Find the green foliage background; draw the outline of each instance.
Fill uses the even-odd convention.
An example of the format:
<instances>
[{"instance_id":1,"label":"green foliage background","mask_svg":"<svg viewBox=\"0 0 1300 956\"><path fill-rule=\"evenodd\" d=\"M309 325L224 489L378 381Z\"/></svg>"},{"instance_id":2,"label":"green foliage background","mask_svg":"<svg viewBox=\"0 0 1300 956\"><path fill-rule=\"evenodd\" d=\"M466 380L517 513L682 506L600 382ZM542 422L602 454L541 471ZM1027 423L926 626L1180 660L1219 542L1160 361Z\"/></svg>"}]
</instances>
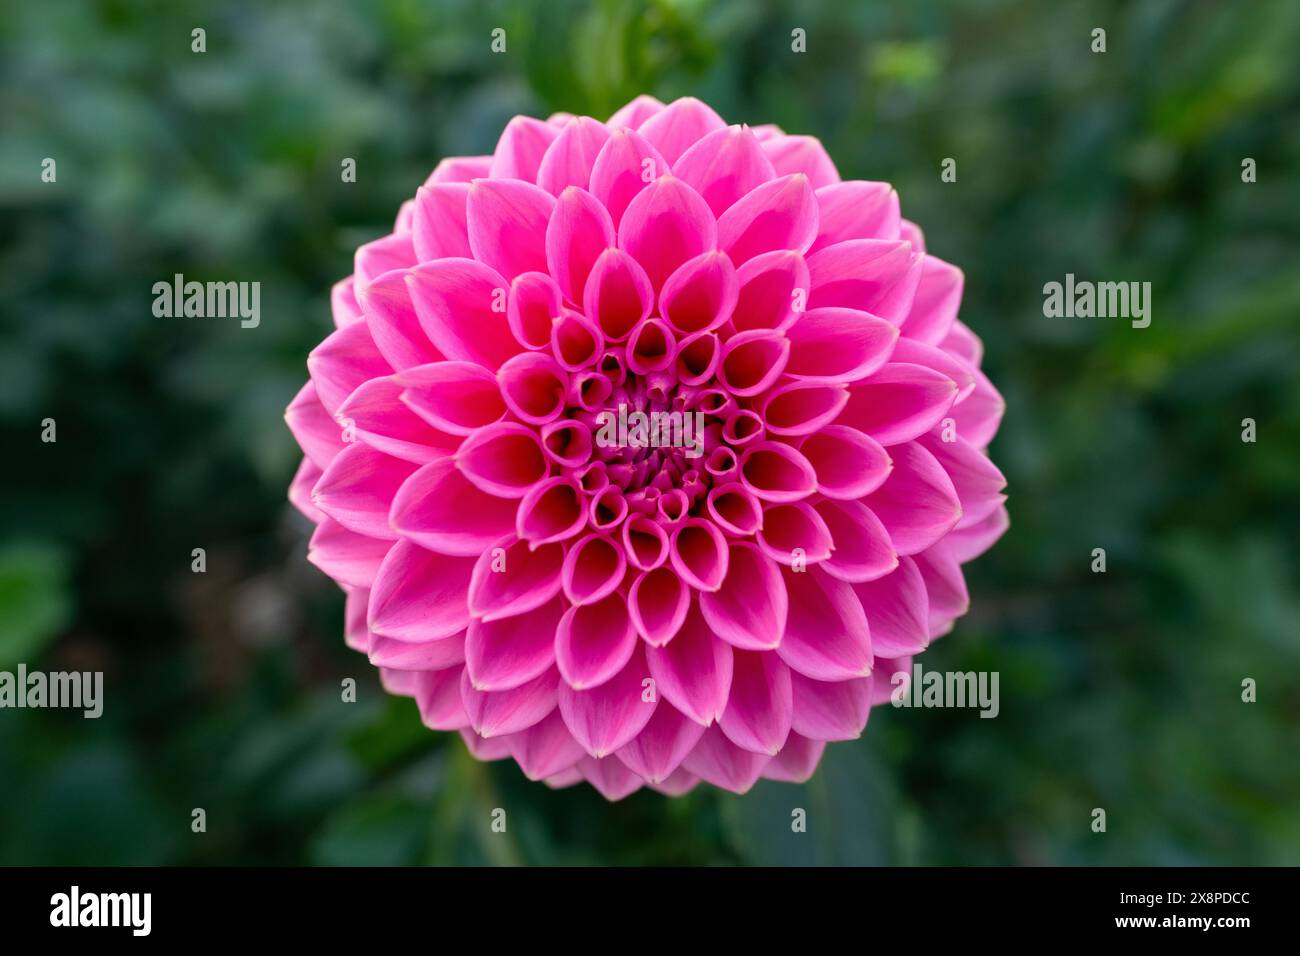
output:
<instances>
[{"instance_id":1,"label":"green foliage background","mask_svg":"<svg viewBox=\"0 0 1300 956\"><path fill-rule=\"evenodd\" d=\"M1300 864L1300 331L1300 6L1290 0L1094 2L746 2L742 0L157 3L44 1L9 5L0 21L0 534L0 667L104 669L108 704L100 721L60 712L0 711L0 863L583 863ZM732 122L771 123L822 137L845 177L892 180L934 251L967 271L963 318L986 340L986 368L1009 402L993 455L1010 480L1012 531L970 573L974 610L924 658L929 667L1001 672L1002 716L989 722L967 712L877 710L862 741L835 745L806 787L762 783L744 799L704 789L676 802L645 792L611 806L586 787L556 793L525 781L513 765L471 762L457 737L425 732L410 701L386 698L364 660L341 646L341 597L303 558L307 531L283 500L298 454L280 415L305 376L304 356L329 328L327 290L442 156L488 152L513 113L608 112L639 92L703 97ZM1152 282L1155 317L1146 331L1120 320L1044 319L1041 286L1064 276ZM151 285L174 275L262 282L262 325L151 316ZM358 678L360 702L339 704L339 680ZM490 834L489 811L508 808L508 834ZM808 809L808 834L789 833L794 806ZM1108 550L1108 573L1089 573L1092 548ZM193 547L207 548L208 573L190 574ZM340 159L357 159L358 182L340 183ZM1092 807L1108 810L1108 833L1090 832ZM190 52L190 29L207 29L207 53ZM808 54L790 52L792 28L807 30ZM193 807L207 810L208 833L190 833ZM1092 54L1090 31L1107 28L1108 52ZM507 54L489 52L495 26L507 29ZM39 181L45 156L57 158L57 184ZM940 182L939 163L956 157L958 182ZM1258 183L1241 182L1242 157L1258 161ZM40 443L45 417L57 419L58 443ZM1244 677L1258 681L1258 703L1240 701ZM1257 420L1258 442L1240 441L1244 417Z\"/></svg>"}]
</instances>

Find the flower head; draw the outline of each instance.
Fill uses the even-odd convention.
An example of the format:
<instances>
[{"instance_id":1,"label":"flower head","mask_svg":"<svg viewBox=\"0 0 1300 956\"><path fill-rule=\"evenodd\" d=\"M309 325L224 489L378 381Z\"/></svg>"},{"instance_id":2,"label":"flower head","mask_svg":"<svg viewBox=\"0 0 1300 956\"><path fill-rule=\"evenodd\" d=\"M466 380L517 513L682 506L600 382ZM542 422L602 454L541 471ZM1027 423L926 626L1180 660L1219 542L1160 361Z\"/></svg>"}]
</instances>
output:
<instances>
[{"instance_id":1,"label":"flower head","mask_svg":"<svg viewBox=\"0 0 1300 956\"><path fill-rule=\"evenodd\" d=\"M347 641L376 665L389 692L413 696L429 728L460 731L476 758L514 758L529 777L560 787L586 779L612 800L646 785L676 795L703 781L742 793L760 777L801 782L813 772L827 742L858 737L873 705L889 698L891 678L968 608L961 564L986 550L1007 527L1002 477L984 452L999 424L1003 401L980 370L980 340L957 319L962 272L927 252L919 228L900 217L897 193L885 182L844 181L816 138L727 124L701 101L639 98L602 123L586 117L514 118L491 156L445 159L400 211L393 233L357 249L354 273L333 288L334 330L308 357L310 377L285 416L305 455L289 497L316 525L308 557L347 592Z\"/></svg>"}]
</instances>

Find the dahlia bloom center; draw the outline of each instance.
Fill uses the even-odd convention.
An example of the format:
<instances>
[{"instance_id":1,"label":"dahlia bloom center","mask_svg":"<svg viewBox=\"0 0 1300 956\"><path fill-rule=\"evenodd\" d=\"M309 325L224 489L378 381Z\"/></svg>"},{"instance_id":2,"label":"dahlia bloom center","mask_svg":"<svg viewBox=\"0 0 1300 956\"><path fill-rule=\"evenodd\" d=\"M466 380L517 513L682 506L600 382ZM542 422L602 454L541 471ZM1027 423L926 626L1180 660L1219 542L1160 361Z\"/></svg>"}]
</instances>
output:
<instances>
[{"instance_id":1,"label":"dahlia bloom center","mask_svg":"<svg viewBox=\"0 0 1300 956\"><path fill-rule=\"evenodd\" d=\"M308 356L309 379L285 415L305 455L289 497L316 526L307 556L347 593L346 640L374 664L389 692L413 697L430 729L458 731L478 759L513 758L528 777L558 787L586 780L614 800L645 786L676 796L703 782L743 793L761 777L796 782L812 774L827 742L856 738L897 674L968 609L962 569L1007 529L1002 477L985 451L999 424L1003 401L981 370L980 340L957 318L963 276L931 253L887 183L843 180L818 140L768 127L729 126L703 102L639 97L604 123L588 117L514 118L490 156L445 159L400 211L392 233L357 249L354 273L333 289L334 331Z\"/></svg>"}]
</instances>

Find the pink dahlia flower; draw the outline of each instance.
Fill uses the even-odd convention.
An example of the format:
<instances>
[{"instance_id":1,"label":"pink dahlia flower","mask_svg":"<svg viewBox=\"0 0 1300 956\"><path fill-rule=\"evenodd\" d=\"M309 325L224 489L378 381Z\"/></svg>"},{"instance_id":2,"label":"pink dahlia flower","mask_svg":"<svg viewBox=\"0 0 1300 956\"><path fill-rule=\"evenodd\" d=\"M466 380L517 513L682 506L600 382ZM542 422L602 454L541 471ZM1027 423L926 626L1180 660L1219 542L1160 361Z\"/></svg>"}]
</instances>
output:
<instances>
[{"instance_id":1,"label":"pink dahlia flower","mask_svg":"<svg viewBox=\"0 0 1300 956\"><path fill-rule=\"evenodd\" d=\"M308 557L347 592L347 643L368 656L390 692L414 697L429 728L459 731L477 759L513 758L528 777L562 787L585 779L611 800L647 786L675 796L703 781L742 793L760 778L802 782L812 773L827 742L859 737L872 706L888 699L892 677L968 609L961 565L983 552L1007 529L1002 476L986 455L1004 404L980 369L981 342L957 317L963 273L930 253L888 183L843 180L818 140L768 127L729 126L703 102L639 97L604 123L586 117L514 118L491 156L445 159L400 211L392 233L357 249L354 273L333 288L334 330L308 357L309 379L286 413L305 456L289 497L316 525Z\"/></svg>"}]
</instances>

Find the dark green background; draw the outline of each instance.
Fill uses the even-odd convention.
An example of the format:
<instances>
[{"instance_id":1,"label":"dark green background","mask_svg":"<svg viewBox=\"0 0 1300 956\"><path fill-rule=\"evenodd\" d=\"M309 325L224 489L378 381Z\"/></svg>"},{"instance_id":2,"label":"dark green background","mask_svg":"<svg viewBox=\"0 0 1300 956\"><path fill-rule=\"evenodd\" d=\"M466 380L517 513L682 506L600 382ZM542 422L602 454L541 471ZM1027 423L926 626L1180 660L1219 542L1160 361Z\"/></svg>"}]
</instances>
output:
<instances>
[{"instance_id":1,"label":"dark green background","mask_svg":"<svg viewBox=\"0 0 1300 956\"><path fill-rule=\"evenodd\" d=\"M44 1L8 5L0 24L0 482L0 667L103 668L107 708L99 722L63 712L0 711L0 863L1231 863L1300 864L1300 507L1300 78L1300 4L1293 2L749 2L145 3ZM488 152L513 113L608 112L639 92L700 96L731 122L772 123L822 137L845 178L890 179L934 252L966 270L963 317L987 343L986 368L1009 402L992 454L1009 479L1012 531L969 571L974 610L923 659L930 668L1000 671L1001 717L982 721L971 711L876 711L862 741L833 746L806 787L762 783L744 799L704 789L677 801L644 792L611 806L586 787L556 793L525 781L514 765L471 762L457 737L424 731L411 701L386 698L364 659L342 648L341 595L304 560L307 528L283 499L299 454L280 417L305 376L304 355L330 329L327 292L442 156ZM1153 323L1142 331L1121 320L1043 318L1042 285L1064 277L1152 282ZM262 283L262 323L153 317L151 285L174 275ZM340 704L339 681L357 677L359 702ZM808 810L808 834L790 834L791 807ZM508 810L508 834L490 833L489 811ZM190 833L191 808L207 809L208 833ZM207 574L189 572L193 547L207 548ZM357 183L340 182L341 158L357 159ZM57 184L39 182L45 156L57 158ZM942 158L957 158L958 182L940 182ZM489 52L495 26L507 29L508 53ZM190 30L207 29L207 53L190 52ZM790 52L792 28L807 30L808 53ZM57 419L57 444L39 441L44 417ZM1089 50L1096 26L1108 29L1108 53ZM1242 158L1258 161L1258 183L1241 182ZM1108 832L1091 832L1092 808L1108 810ZM1095 547L1109 553L1105 575L1088 570ZM1258 703L1240 701L1245 677L1258 681ZM1240 441L1244 417L1257 420L1258 442Z\"/></svg>"}]
</instances>

